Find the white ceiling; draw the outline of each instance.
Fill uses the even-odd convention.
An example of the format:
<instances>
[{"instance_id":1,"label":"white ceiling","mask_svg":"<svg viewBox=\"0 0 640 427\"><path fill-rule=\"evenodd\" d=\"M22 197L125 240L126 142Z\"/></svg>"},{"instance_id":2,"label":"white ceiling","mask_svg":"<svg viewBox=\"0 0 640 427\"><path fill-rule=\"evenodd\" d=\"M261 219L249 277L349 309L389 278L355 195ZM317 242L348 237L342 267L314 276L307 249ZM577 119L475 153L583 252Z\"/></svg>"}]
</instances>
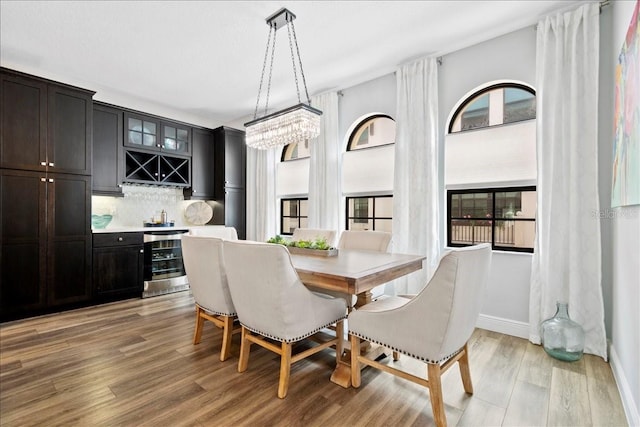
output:
<instances>
[{"instance_id":1,"label":"white ceiling","mask_svg":"<svg viewBox=\"0 0 640 427\"><path fill-rule=\"evenodd\" d=\"M206 126L243 123L253 116L268 32L265 18L284 6L298 16L294 23L310 95L332 89L342 89L392 72L398 65L421 56L445 54L536 23L542 17L557 11L575 7L581 2L569 1L283 1L0 1L0 65L97 91L94 99ZM271 92L270 105L281 107L296 100L296 94L286 29L277 30L277 45Z\"/></svg>"}]
</instances>

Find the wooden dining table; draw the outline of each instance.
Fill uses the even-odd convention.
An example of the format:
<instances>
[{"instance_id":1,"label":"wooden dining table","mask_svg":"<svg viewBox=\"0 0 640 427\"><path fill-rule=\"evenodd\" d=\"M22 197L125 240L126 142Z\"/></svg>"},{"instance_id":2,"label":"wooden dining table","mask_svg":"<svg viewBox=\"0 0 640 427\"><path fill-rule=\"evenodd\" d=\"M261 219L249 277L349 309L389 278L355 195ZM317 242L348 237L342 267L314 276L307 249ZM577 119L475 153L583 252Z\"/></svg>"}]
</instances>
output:
<instances>
[{"instance_id":1,"label":"wooden dining table","mask_svg":"<svg viewBox=\"0 0 640 427\"><path fill-rule=\"evenodd\" d=\"M337 256L326 256L291 254L292 262L302 282L307 286L357 296L356 308L371 302L371 289L408 274L420 270L426 257L422 255L418 255L357 250L340 249ZM330 380L346 388L350 386L350 371L349 358L345 357L337 366Z\"/></svg>"}]
</instances>

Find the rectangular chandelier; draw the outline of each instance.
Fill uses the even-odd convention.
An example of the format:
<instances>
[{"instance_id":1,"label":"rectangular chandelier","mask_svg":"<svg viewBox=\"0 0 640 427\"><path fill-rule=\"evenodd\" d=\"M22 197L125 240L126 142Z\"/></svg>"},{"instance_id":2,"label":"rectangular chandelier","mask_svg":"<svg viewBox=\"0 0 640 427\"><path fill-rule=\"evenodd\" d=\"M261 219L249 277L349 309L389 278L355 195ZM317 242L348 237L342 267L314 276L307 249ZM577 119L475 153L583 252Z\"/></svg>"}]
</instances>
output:
<instances>
[{"instance_id":1,"label":"rectangular chandelier","mask_svg":"<svg viewBox=\"0 0 640 427\"><path fill-rule=\"evenodd\" d=\"M261 149L267 149L276 146L286 145L315 138L319 135L321 111L303 103L296 105L254 120L245 124L246 130L246 144L251 147Z\"/></svg>"},{"instance_id":2,"label":"rectangular chandelier","mask_svg":"<svg viewBox=\"0 0 640 427\"><path fill-rule=\"evenodd\" d=\"M245 123L246 131L245 139L247 146L259 149L266 149L309 140L317 137L320 132L320 118L323 112L312 107L307 88L293 22L296 16L284 7L266 19L269 29L269 33L255 111L253 120ZM271 114L267 114L272 71L276 40L276 30L283 26L287 27L296 88L298 96L298 104ZM271 48L271 65L269 70L266 94L265 113L263 117L257 118L258 111L269 51ZM306 104L301 101L300 90L298 83L296 60L296 52L299 64L300 73L307 100Z\"/></svg>"}]
</instances>

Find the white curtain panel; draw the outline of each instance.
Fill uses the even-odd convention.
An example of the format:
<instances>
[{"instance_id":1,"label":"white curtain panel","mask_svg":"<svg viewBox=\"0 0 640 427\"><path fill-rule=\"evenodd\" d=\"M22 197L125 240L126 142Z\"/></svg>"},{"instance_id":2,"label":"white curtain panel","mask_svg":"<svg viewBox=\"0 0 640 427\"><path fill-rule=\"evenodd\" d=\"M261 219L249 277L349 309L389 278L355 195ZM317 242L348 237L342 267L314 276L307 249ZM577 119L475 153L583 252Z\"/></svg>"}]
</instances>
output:
<instances>
[{"instance_id":1,"label":"white curtain panel","mask_svg":"<svg viewBox=\"0 0 640 427\"><path fill-rule=\"evenodd\" d=\"M276 235L277 226L276 207L276 161L278 149L274 148L262 150L247 147L247 157L246 216L247 240L264 241Z\"/></svg>"},{"instance_id":2,"label":"white curtain panel","mask_svg":"<svg viewBox=\"0 0 640 427\"><path fill-rule=\"evenodd\" d=\"M340 164L341 154L338 126L338 97L337 92L329 92L311 98L311 106L319 109L323 112L321 123L321 130L319 136L310 142L309 190L308 195L308 228L328 229L340 231L340 219L342 210L340 182Z\"/></svg>"},{"instance_id":3,"label":"white curtain panel","mask_svg":"<svg viewBox=\"0 0 640 427\"><path fill-rule=\"evenodd\" d=\"M557 301L568 302L570 317L585 329L585 352L607 358L601 278L601 240L599 220L591 213L599 211L597 150L598 120L599 19L599 4L590 3L570 12L545 18L537 26L537 154L538 168L537 201L538 205L537 228L533 259L530 298L530 340L538 345L541 341L539 324L555 314Z\"/></svg>"},{"instance_id":4,"label":"white curtain panel","mask_svg":"<svg viewBox=\"0 0 640 427\"><path fill-rule=\"evenodd\" d=\"M395 281L394 286L385 288L385 293L416 293L424 287L438 263L440 252L439 230L440 222L439 214L438 109L438 66L435 58L425 58L399 68L396 73L397 89L396 140L395 146L393 227L392 248L394 252L426 255L423 269Z\"/></svg>"}]
</instances>

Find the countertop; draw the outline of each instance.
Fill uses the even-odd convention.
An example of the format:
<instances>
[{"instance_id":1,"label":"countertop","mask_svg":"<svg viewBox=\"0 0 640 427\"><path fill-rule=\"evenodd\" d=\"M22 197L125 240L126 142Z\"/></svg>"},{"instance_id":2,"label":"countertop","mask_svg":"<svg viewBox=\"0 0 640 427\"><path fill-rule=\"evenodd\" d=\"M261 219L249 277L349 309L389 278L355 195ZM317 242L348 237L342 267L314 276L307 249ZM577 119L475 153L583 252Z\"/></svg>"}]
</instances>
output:
<instances>
[{"instance_id":1,"label":"countertop","mask_svg":"<svg viewBox=\"0 0 640 427\"><path fill-rule=\"evenodd\" d=\"M216 228L226 228L222 225L198 226L182 225L184 226L160 227L127 226L107 227L103 229L92 228L92 233L98 234L99 233L110 233L133 232L156 231L189 230L205 230L209 229L212 230Z\"/></svg>"}]
</instances>

